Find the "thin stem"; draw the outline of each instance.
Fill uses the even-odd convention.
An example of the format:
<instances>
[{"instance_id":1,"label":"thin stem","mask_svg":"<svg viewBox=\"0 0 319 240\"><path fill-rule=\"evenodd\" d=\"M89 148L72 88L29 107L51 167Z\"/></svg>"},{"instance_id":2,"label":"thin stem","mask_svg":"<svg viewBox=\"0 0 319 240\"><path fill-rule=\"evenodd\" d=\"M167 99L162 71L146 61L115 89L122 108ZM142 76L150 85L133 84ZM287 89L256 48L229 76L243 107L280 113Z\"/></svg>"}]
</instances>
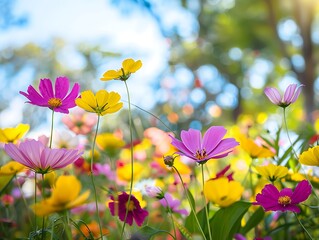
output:
<instances>
[{"instance_id":1,"label":"thin stem","mask_svg":"<svg viewBox=\"0 0 319 240\"><path fill-rule=\"evenodd\" d=\"M35 177L33 178L35 178L34 183L34 195L35 193L34 201L36 205L37 202L37 188L36 184L37 178L37 173L35 173ZM34 215L35 227L35 231L37 231L37 221L36 208L34 208Z\"/></svg>"},{"instance_id":2,"label":"thin stem","mask_svg":"<svg viewBox=\"0 0 319 240\"><path fill-rule=\"evenodd\" d=\"M298 156L294 149L292 142L289 135L288 127L286 119L286 108L283 108L284 123L287 136L288 139L291 146L291 147L296 159L298 160Z\"/></svg>"},{"instance_id":3,"label":"thin stem","mask_svg":"<svg viewBox=\"0 0 319 240\"><path fill-rule=\"evenodd\" d=\"M147 113L152 116L158 120L170 131L174 133L176 132L173 130L168 126L158 117L154 114L136 105L132 103L130 103L131 105ZM126 102L124 99L123 102Z\"/></svg>"},{"instance_id":4,"label":"thin stem","mask_svg":"<svg viewBox=\"0 0 319 240\"><path fill-rule=\"evenodd\" d=\"M53 133L54 121L54 112L52 109L51 122L51 128L50 133L51 131L50 135L49 148L53 147L52 146Z\"/></svg>"},{"instance_id":5,"label":"thin stem","mask_svg":"<svg viewBox=\"0 0 319 240\"><path fill-rule=\"evenodd\" d=\"M98 114L97 124L93 140L92 147L91 159L90 168L90 172L91 180L94 192L95 203L97 219L98 219L99 227L101 238L102 239L103 239L103 235L101 223L99 213L99 209L97 199L97 195L95 183L94 179L93 168L94 157L95 147L96 140L99 126L100 119L100 115Z\"/></svg>"},{"instance_id":6,"label":"thin stem","mask_svg":"<svg viewBox=\"0 0 319 240\"><path fill-rule=\"evenodd\" d=\"M294 213L295 216L299 223L303 229L307 234L310 239L313 240L312 236L310 234L305 227L301 222L298 217L296 213Z\"/></svg>"},{"instance_id":7,"label":"thin stem","mask_svg":"<svg viewBox=\"0 0 319 240\"><path fill-rule=\"evenodd\" d=\"M211 230L210 227L209 218L208 209L208 205L206 203L206 197L204 193L203 196L205 210L207 225L209 235L209 239L212 240ZM203 164L201 164L202 180L202 184L203 194L204 192L204 182L205 184L204 177L204 169Z\"/></svg>"},{"instance_id":8,"label":"thin stem","mask_svg":"<svg viewBox=\"0 0 319 240\"><path fill-rule=\"evenodd\" d=\"M165 203L166 201L168 211L171 218L173 228L174 232L174 239L178 239L176 237L176 232L175 225L173 217L173 214L171 208L170 209L169 204L166 198L164 196Z\"/></svg>"},{"instance_id":9,"label":"thin stem","mask_svg":"<svg viewBox=\"0 0 319 240\"><path fill-rule=\"evenodd\" d=\"M22 199L26 209L30 208L29 207L25 198L23 194L23 192L20 184L18 179L16 175L15 176L17 185L19 189ZM28 218L32 228L33 228L33 222L32 222L30 214L27 214Z\"/></svg>"},{"instance_id":10,"label":"thin stem","mask_svg":"<svg viewBox=\"0 0 319 240\"><path fill-rule=\"evenodd\" d=\"M130 149L131 167L131 179L130 184L129 197L127 203L128 207L129 206L131 199L134 179L134 163L133 144L133 140L132 123L132 119L131 106L129 90L127 85L126 81L124 81L127 93L128 101L128 110L129 120L130 138ZM126 221L128 214L128 209L127 207L124 221L124 223L121 232L121 239L123 239L124 229L125 229Z\"/></svg>"},{"instance_id":11,"label":"thin stem","mask_svg":"<svg viewBox=\"0 0 319 240\"><path fill-rule=\"evenodd\" d=\"M187 198L192 212L194 216L196 222L201 233L205 240L207 240L207 239L205 235L197 217L196 212L194 208L191 200L186 189L182 178L179 172L175 166L172 166L172 167L178 175L181 181L185 194Z\"/></svg>"},{"instance_id":12,"label":"thin stem","mask_svg":"<svg viewBox=\"0 0 319 240\"><path fill-rule=\"evenodd\" d=\"M42 197L42 202L45 198L44 185L44 175L42 172L42 187L41 191ZM44 238L44 230L45 220L45 216L43 216L42 219L42 230L41 239L43 240Z\"/></svg>"}]
</instances>

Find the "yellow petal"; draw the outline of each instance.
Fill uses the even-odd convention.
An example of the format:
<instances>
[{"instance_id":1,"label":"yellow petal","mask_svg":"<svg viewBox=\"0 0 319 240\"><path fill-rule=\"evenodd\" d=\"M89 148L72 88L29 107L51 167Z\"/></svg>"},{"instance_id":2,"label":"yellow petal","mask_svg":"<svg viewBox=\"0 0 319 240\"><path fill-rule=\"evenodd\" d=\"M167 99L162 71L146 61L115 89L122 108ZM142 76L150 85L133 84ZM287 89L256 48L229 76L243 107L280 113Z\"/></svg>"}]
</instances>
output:
<instances>
[{"instance_id":1,"label":"yellow petal","mask_svg":"<svg viewBox=\"0 0 319 240\"><path fill-rule=\"evenodd\" d=\"M244 189L239 182L234 181L230 181L226 178L217 178L219 179L209 180L207 181L204 186L204 193L207 199L217 204L222 207L226 207L230 205L239 200Z\"/></svg>"},{"instance_id":2,"label":"yellow petal","mask_svg":"<svg viewBox=\"0 0 319 240\"><path fill-rule=\"evenodd\" d=\"M122 102L120 103L118 103L107 109L101 113L102 116L109 113L114 113L118 111L122 108L123 104Z\"/></svg>"},{"instance_id":3,"label":"yellow petal","mask_svg":"<svg viewBox=\"0 0 319 240\"><path fill-rule=\"evenodd\" d=\"M30 127L28 124L18 124L17 127L13 128L6 128L0 129L0 142L7 143L11 143L9 142L15 143L20 139L29 131Z\"/></svg>"},{"instance_id":4,"label":"yellow petal","mask_svg":"<svg viewBox=\"0 0 319 240\"><path fill-rule=\"evenodd\" d=\"M0 167L0 175L10 175L15 174L19 172L24 170L25 168L25 166L15 161L11 161L9 162L4 165Z\"/></svg>"},{"instance_id":5,"label":"yellow petal","mask_svg":"<svg viewBox=\"0 0 319 240\"><path fill-rule=\"evenodd\" d=\"M100 80L105 81L111 80L119 78L122 74L121 71L109 70L110 71L106 71L103 75L101 79L100 77Z\"/></svg>"},{"instance_id":6,"label":"yellow petal","mask_svg":"<svg viewBox=\"0 0 319 240\"><path fill-rule=\"evenodd\" d=\"M74 176L70 175L71 176L60 176L57 180L55 189L53 189L52 193L51 198L55 205L63 205L75 200L79 194L81 189L81 184L79 180Z\"/></svg>"},{"instance_id":7,"label":"yellow petal","mask_svg":"<svg viewBox=\"0 0 319 240\"><path fill-rule=\"evenodd\" d=\"M108 108L109 104L109 100L108 102L109 97L109 93L105 90L99 90L96 94L96 99L99 109L101 110L105 108Z\"/></svg>"},{"instance_id":8,"label":"yellow petal","mask_svg":"<svg viewBox=\"0 0 319 240\"><path fill-rule=\"evenodd\" d=\"M31 208L36 215L39 216L46 216L51 214L55 212L57 212L61 210L59 207L60 206L55 206L52 204L47 200L44 200L35 204L31 205Z\"/></svg>"},{"instance_id":9,"label":"yellow petal","mask_svg":"<svg viewBox=\"0 0 319 240\"><path fill-rule=\"evenodd\" d=\"M124 70L125 74L134 73L142 67L142 62L139 60L135 62L133 59L127 59L123 61L122 66Z\"/></svg>"},{"instance_id":10,"label":"yellow petal","mask_svg":"<svg viewBox=\"0 0 319 240\"><path fill-rule=\"evenodd\" d=\"M318 146L311 148L306 151L305 151L301 154L299 158L299 162L305 165L312 166L319 166L319 155L318 157L319 151L319 146Z\"/></svg>"},{"instance_id":11,"label":"yellow petal","mask_svg":"<svg viewBox=\"0 0 319 240\"><path fill-rule=\"evenodd\" d=\"M80 107L89 112L95 112L96 107L97 109L97 104L96 99L93 93L93 92L88 90L81 93L81 98L77 98L75 101L76 105Z\"/></svg>"},{"instance_id":12,"label":"yellow petal","mask_svg":"<svg viewBox=\"0 0 319 240\"><path fill-rule=\"evenodd\" d=\"M90 191L88 190L86 191L78 197L71 202L66 205L65 207L66 209L70 209L81 205L86 202L86 201L88 198L90 194Z\"/></svg>"}]
</instances>

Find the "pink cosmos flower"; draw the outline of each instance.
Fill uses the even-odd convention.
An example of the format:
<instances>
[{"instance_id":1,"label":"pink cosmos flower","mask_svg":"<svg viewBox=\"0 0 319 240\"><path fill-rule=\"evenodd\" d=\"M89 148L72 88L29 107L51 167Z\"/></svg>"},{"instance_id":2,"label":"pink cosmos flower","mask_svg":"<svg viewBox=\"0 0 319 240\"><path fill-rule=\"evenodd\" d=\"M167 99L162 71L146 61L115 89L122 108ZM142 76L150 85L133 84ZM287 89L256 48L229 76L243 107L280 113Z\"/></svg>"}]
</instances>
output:
<instances>
[{"instance_id":1,"label":"pink cosmos flower","mask_svg":"<svg viewBox=\"0 0 319 240\"><path fill-rule=\"evenodd\" d=\"M265 94L271 102L279 106L284 108L295 102L299 96L301 92L301 87L305 86L303 85L299 85L301 86L297 87L297 84L290 84L285 91L285 92L282 98L278 90L275 88L270 87L266 87L264 91Z\"/></svg>"},{"instance_id":2,"label":"pink cosmos flower","mask_svg":"<svg viewBox=\"0 0 319 240\"><path fill-rule=\"evenodd\" d=\"M76 108L73 112L72 110L69 115L64 115L62 118L62 122L72 131L76 134L80 134L85 135L91 132L93 127L96 125L97 121L97 115L93 113L89 113L84 110L80 108Z\"/></svg>"},{"instance_id":3,"label":"pink cosmos flower","mask_svg":"<svg viewBox=\"0 0 319 240\"><path fill-rule=\"evenodd\" d=\"M165 193L163 198L159 200L163 207L168 207L174 212L184 215L188 215L188 211L185 209L179 209L181 202L177 199L173 199L172 195L168 193Z\"/></svg>"},{"instance_id":4,"label":"pink cosmos flower","mask_svg":"<svg viewBox=\"0 0 319 240\"><path fill-rule=\"evenodd\" d=\"M112 216L118 215L120 220L124 222L127 209L128 209L128 215L127 213L126 223L130 225L130 227L133 223L134 219L136 223L138 226L141 226L148 215L148 213L146 210L142 209L138 201L132 194L129 205L127 204L129 199L129 194L125 193L127 192L123 192L118 195L116 202L113 196L111 196L111 200L108 205Z\"/></svg>"},{"instance_id":5,"label":"pink cosmos flower","mask_svg":"<svg viewBox=\"0 0 319 240\"><path fill-rule=\"evenodd\" d=\"M12 143L6 144L4 148L6 152L11 158L38 173L44 174L50 171L63 168L72 163L80 157L83 154L77 150L57 149L52 149L44 145L40 141L32 140L26 140L25 142L21 142L18 146Z\"/></svg>"},{"instance_id":6,"label":"pink cosmos flower","mask_svg":"<svg viewBox=\"0 0 319 240\"><path fill-rule=\"evenodd\" d=\"M61 77L56 78L55 87L55 92L53 89L52 83L50 79L40 79L39 89L40 93L37 92L34 87L30 85L27 90L27 92L18 92L30 100L27 103L43 107L47 107L56 112L69 113L68 109L76 106L75 101L79 94L80 89L80 85L77 83L74 84L72 89L69 94L67 94L69 90L69 81L67 77Z\"/></svg>"},{"instance_id":7,"label":"pink cosmos flower","mask_svg":"<svg viewBox=\"0 0 319 240\"><path fill-rule=\"evenodd\" d=\"M183 130L181 133L181 141L171 136L172 140L171 144L179 150L178 155L186 156L202 164L211 159L217 159L222 158L228 155L232 150L235 147L240 144L233 138L227 138L223 139L227 131L223 126L211 126L206 132L203 138L202 138L200 130L190 129L187 131Z\"/></svg>"},{"instance_id":8,"label":"pink cosmos flower","mask_svg":"<svg viewBox=\"0 0 319 240\"><path fill-rule=\"evenodd\" d=\"M306 200L310 195L312 190L311 186L307 180L302 180L304 181L299 182L294 191L289 188L285 188L280 191L272 184L268 184L263 188L261 193L257 194L256 198L256 202L252 203L255 205L261 205L265 211L280 211L284 212L287 211L291 211L297 213L301 212L300 211L299 207L296 205Z\"/></svg>"}]
</instances>

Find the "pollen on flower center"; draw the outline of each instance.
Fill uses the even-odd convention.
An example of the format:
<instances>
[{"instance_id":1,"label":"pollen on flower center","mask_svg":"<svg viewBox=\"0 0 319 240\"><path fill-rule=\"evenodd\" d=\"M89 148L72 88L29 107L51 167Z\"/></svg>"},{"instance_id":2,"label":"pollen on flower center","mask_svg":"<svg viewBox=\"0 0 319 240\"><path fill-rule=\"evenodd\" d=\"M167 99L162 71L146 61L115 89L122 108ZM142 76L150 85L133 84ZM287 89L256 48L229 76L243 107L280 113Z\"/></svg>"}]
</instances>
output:
<instances>
[{"instance_id":1,"label":"pollen on flower center","mask_svg":"<svg viewBox=\"0 0 319 240\"><path fill-rule=\"evenodd\" d=\"M281 205L285 206L291 203L291 198L290 197L285 195L286 196L282 196L278 198L278 203Z\"/></svg>"},{"instance_id":2,"label":"pollen on flower center","mask_svg":"<svg viewBox=\"0 0 319 240\"><path fill-rule=\"evenodd\" d=\"M48 106L49 104L50 108L54 108L58 107L62 105L62 100L58 98L50 98L48 101Z\"/></svg>"},{"instance_id":3,"label":"pollen on flower center","mask_svg":"<svg viewBox=\"0 0 319 240\"><path fill-rule=\"evenodd\" d=\"M198 160L202 160L206 158L207 154L206 155L206 150L204 149L200 150L197 150L195 156Z\"/></svg>"},{"instance_id":4,"label":"pollen on flower center","mask_svg":"<svg viewBox=\"0 0 319 240\"><path fill-rule=\"evenodd\" d=\"M129 211L133 211L135 208L134 202L131 200L128 205L128 201L126 205L126 206L128 210Z\"/></svg>"}]
</instances>

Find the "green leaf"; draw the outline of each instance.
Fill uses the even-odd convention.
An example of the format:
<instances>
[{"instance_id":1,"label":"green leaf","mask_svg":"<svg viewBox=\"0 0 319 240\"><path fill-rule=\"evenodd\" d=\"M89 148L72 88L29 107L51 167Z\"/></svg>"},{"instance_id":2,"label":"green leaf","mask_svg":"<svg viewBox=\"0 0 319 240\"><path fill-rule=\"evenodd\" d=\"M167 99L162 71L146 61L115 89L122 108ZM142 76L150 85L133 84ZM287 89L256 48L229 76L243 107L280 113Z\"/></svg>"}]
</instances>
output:
<instances>
[{"instance_id":1,"label":"green leaf","mask_svg":"<svg viewBox=\"0 0 319 240\"><path fill-rule=\"evenodd\" d=\"M133 237L131 238L135 237L134 239L144 240L148 240L152 238L155 235L164 233L169 235L173 237L174 237L173 235L166 231L153 228L149 226L145 226L141 228L131 236Z\"/></svg>"},{"instance_id":2,"label":"green leaf","mask_svg":"<svg viewBox=\"0 0 319 240\"><path fill-rule=\"evenodd\" d=\"M261 208L263 207L259 207L253 214L249 219L246 224L242 229L241 227L240 233L242 233L244 235L250 231L250 230L256 226L262 221L265 214L264 210Z\"/></svg>"},{"instance_id":3,"label":"green leaf","mask_svg":"<svg viewBox=\"0 0 319 240\"><path fill-rule=\"evenodd\" d=\"M213 239L224 240L230 240L232 239L234 234L238 232L240 228L241 220L243 216L251 205L251 203L239 201L233 204L226 208L222 208L216 212L212 219L210 220L210 224L212 232L212 235Z\"/></svg>"}]
</instances>

